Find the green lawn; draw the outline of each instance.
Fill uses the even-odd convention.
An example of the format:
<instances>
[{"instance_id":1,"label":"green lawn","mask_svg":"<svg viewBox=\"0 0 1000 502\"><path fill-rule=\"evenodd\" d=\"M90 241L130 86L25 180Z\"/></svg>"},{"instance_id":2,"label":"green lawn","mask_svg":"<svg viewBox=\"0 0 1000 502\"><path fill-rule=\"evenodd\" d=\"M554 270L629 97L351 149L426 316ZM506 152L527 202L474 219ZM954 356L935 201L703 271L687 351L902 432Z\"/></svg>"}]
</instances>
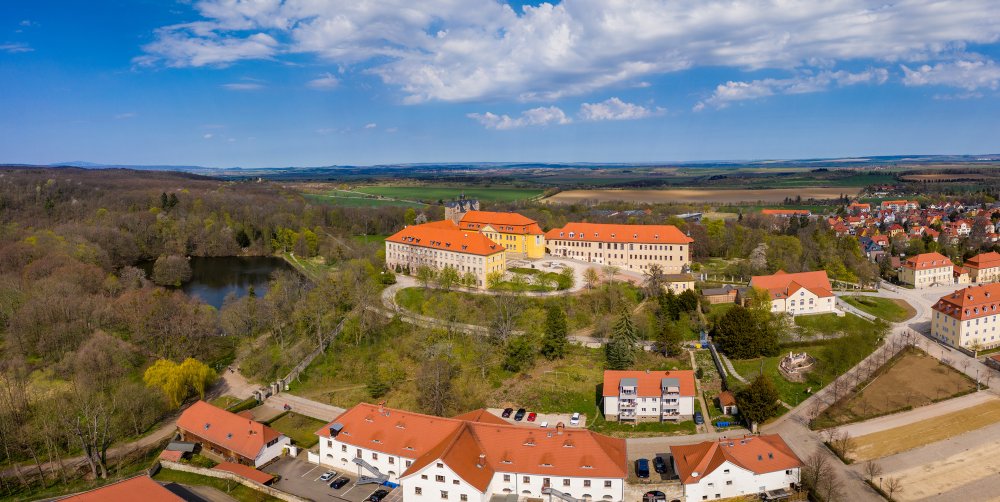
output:
<instances>
[{"instance_id":1,"label":"green lawn","mask_svg":"<svg viewBox=\"0 0 1000 502\"><path fill-rule=\"evenodd\" d=\"M794 317L794 322L803 337L808 338L820 335L831 335L842 333L846 335L863 334L870 333L874 327L872 323L858 316L851 314L840 316L831 313L829 314L803 315Z\"/></svg>"},{"instance_id":2,"label":"green lawn","mask_svg":"<svg viewBox=\"0 0 1000 502\"><path fill-rule=\"evenodd\" d=\"M872 296L843 296L842 299L849 304L867 313L874 315L891 322L901 322L907 320L915 315L915 309L903 300L874 297Z\"/></svg>"},{"instance_id":3,"label":"green lawn","mask_svg":"<svg viewBox=\"0 0 1000 502\"><path fill-rule=\"evenodd\" d=\"M318 437L315 433L327 423L325 422L293 412L289 412L281 415L267 424L271 427L281 432L293 440L296 445L307 449L318 443Z\"/></svg>"},{"instance_id":4,"label":"green lawn","mask_svg":"<svg viewBox=\"0 0 1000 502\"><path fill-rule=\"evenodd\" d=\"M787 353L778 356L745 360L732 360L733 365L737 372L749 382L753 380L759 373L761 369L761 361L763 361L763 371L775 385L779 392L781 400L794 407L810 395L805 392L809 387L813 387L813 393L819 390L816 386L808 383L797 383L786 380L778 371L778 363ZM810 347L803 350L813 356L815 348ZM729 377L733 385L740 384L735 378ZM783 406L778 414L783 414L786 410ZM796 352L802 352L802 349L796 349Z\"/></svg>"},{"instance_id":5,"label":"green lawn","mask_svg":"<svg viewBox=\"0 0 1000 502\"><path fill-rule=\"evenodd\" d=\"M588 424L588 429L604 434L616 437L652 437L666 435L687 435L696 433L696 426L692 420L684 421L678 423L664 422L644 422L633 425L624 423L605 421L602 417Z\"/></svg>"},{"instance_id":6,"label":"green lawn","mask_svg":"<svg viewBox=\"0 0 1000 502\"><path fill-rule=\"evenodd\" d=\"M224 395L213 399L209 401L209 404L223 409L227 409L232 406L241 402L242 400L238 398L228 395Z\"/></svg>"},{"instance_id":7,"label":"green lawn","mask_svg":"<svg viewBox=\"0 0 1000 502\"><path fill-rule=\"evenodd\" d=\"M283 259L301 273L312 280L316 281L327 276L327 275L336 268L326 264L324 258L318 256L311 258L304 258L297 256L293 257L291 253L280 253L280 255Z\"/></svg>"},{"instance_id":8,"label":"green lawn","mask_svg":"<svg viewBox=\"0 0 1000 502\"><path fill-rule=\"evenodd\" d=\"M435 203L439 200L447 201L456 199L463 194L468 198L483 201L507 202L528 199L541 195L544 191L537 189L502 187L453 187L431 186L370 186L357 188L357 191L397 199Z\"/></svg>"},{"instance_id":9,"label":"green lawn","mask_svg":"<svg viewBox=\"0 0 1000 502\"><path fill-rule=\"evenodd\" d=\"M350 207L407 207L422 208L425 204L387 199L365 198L358 196L346 196L302 193L302 196L310 201L325 204Z\"/></svg>"},{"instance_id":10,"label":"green lawn","mask_svg":"<svg viewBox=\"0 0 1000 502\"><path fill-rule=\"evenodd\" d=\"M163 468L153 478L161 482L173 482L184 485L196 485L213 487L241 502L269 502L273 501L280 502L280 499L268 495L262 492L252 489L237 482Z\"/></svg>"}]
</instances>

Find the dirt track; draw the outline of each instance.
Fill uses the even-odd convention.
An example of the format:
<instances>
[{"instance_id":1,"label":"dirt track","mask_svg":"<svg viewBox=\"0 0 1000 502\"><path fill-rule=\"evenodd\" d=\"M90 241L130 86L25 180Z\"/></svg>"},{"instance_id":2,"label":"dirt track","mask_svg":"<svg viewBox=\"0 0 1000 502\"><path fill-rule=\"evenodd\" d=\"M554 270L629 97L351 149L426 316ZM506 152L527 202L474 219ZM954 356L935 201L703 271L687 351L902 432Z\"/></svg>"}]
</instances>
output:
<instances>
[{"instance_id":1,"label":"dirt track","mask_svg":"<svg viewBox=\"0 0 1000 502\"><path fill-rule=\"evenodd\" d=\"M812 198L819 199L833 199L845 195L857 195L857 189L848 187L834 187L830 188L802 188L752 189L678 189L656 190L568 190L543 200L552 203L576 203L584 201L626 201L638 203L729 203L750 202L779 203L788 198L800 196L804 199Z\"/></svg>"}]
</instances>

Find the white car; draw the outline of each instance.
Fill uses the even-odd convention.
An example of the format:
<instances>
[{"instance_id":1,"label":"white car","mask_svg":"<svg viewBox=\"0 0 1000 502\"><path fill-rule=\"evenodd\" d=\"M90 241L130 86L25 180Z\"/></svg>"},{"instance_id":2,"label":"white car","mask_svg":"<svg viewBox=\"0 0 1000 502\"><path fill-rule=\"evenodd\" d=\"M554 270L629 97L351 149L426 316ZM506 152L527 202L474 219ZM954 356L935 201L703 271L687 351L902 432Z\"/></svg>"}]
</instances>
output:
<instances>
[{"instance_id":1,"label":"white car","mask_svg":"<svg viewBox=\"0 0 1000 502\"><path fill-rule=\"evenodd\" d=\"M332 471L327 471L319 477L319 480L325 482L330 480L334 477L336 476L336 472Z\"/></svg>"},{"instance_id":2,"label":"white car","mask_svg":"<svg viewBox=\"0 0 1000 502\"><path fill-rule=\"evenodd\" d=\"M578 426L580 422L580 414L579 412L575 412L571 417L570 421L570 425L573 426Z\"/></svg>"}]
</instances>

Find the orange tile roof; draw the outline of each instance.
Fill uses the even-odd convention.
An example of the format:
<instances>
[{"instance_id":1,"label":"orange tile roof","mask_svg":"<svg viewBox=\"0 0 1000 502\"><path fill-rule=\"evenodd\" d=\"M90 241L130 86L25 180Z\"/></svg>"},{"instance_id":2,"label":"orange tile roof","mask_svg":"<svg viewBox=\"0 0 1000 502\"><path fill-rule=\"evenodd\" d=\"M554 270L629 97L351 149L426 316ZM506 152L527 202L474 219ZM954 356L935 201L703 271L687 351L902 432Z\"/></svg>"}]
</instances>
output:
<instances>
[{"instance_id":1,"label":"orange tile roof","mask_svg":"<svg viewBox=\"0 0 1000 502\"><path fill-rule=\"evenodd\" d=\"M461 230L451 221L445 220L425 224L409 226L387 238L386 241L433 249L485 256L503 252L504 248L480 233Z\"/></svg>"},{"instance_id":2,"label":"orange tile roof","mask_svg":"<svg viewBox=\"0 0 1000 502\"><path fill-rule=\"evenodd\" d=\"M941 297L932 307L935 310L958 320L966 320L1000 314L1000 282L978 286L970 286Z\"/></svg>"},{"instance_id":3,"label":"orange tile roof","mask_svg":"<svg viewBox=\"0 0 1000 502\"><path fill-rule=\"evenodd\" d=\"M689 244L694 240L687 236L676 227L672 225L636 225L587 223L576 222L568 224L562 228L555 228L545 233L546 240L572 240L598 242L610 242L656 244Z\"/></svg>"},{"instance_id":4,"label":"orange tile roof","mask_svg":"<svg viewBox=\"0 0 1000 502\"><path fill-rule=\"evenodd\" d=\"M627 472L624 440L606 437L583 429L540 429L504 424L477 422L456 418L442 418L362 403L353 407L316 433L321 437L330 438L329 427L336 423L344 426L336 438L339 442L415 460L403 477L414 473L438 458L468 482L484 491L495 471L591 477L624 478Z\"/></svg>"},{"instance_id":5,"label":"orange tile roof","mask_svg":"<svg viewBox=\"0 0 1000 502\"><path fill-rule=\"evenodd\" d=\"M749 286L769 291L772 299L787 298L802 288L806 289L820 297L833 296L832 289L826 271L820 271L789 273L779 270L775 274L764 276L752 276Z\"/></svg>"},{"instance_id":6,"label":"orange tile roof","mask_svg":"<svg viewBox=\"0 0 1000 502\"><path fill-rule=\"evenodd\" d=\"M225 448L249 459L255 459L267 443L281 436L280 432L263 424L244 418L203 401L198 401L182 413L177 422L178 427L198 437Z\"/></svg>"},{"instance_id":7,"label":"orange tile roof","mask_svg":"<svg viewBox=\"0 0 1000 502\"><path fill-rule=\"evenodd\" d=\"M165 450L160 453L159 458L163 460L178 462L183 458L184 452L175 450Z\"/></svg>"},{"instance_id":8,"label":"orange tile roof","mask_svg":"<svg viewBox=\"0 0 1000 502\"><path fill-rule=\"evenodd\" d=\"M946 267L953 267L953 263L945 256L936 252L930 253L922 253L906 259L902 267L918 270L923 270Z\"/></svg>"},{"instance_id":9,"label":"orange tile roof","mask_svg":"<svg viewBox=\"0 0 1000 502\"><path fill-rule=\"evenodd\" d=\"M184 499L176 495L160 484L146 475L140 475L85 492L70 496L58 500L77 502L131 502L135 501L150 502L183 502Z\"/></svg>"},{"instance_id":10,"label":"orange tile roof","mask_svg":"<svg viewBox=\"0 0 1000 502\"><path fill-rule=\"evenodd\" d=\"M274 479L274 476L251 467L240 464L229 462L222 462L213 467L212 469L233 473L261 484L266 484L270 482Z\"/></svg>"},{"instance_id":11,"label":"orange tile roof","mask_svg":"<svg viewBox=\"0 0 1000 502\"><path fill-rule=\"evenodd\" d=\"M735 398L731 391L726 390L721 392L718 397L721 406L732 406L736 404Z\"/></svg>"},{"instance_id":12,"label":"orange tile roof","mask_svg":"<svg viewBox=\"0 0 1000 502\"><path fill-rule=\"evenodd\" d=\"M690 445L671 446L670 450L676 464L680 479L683 484L694 484L727 461L757 474L763 474L801 467L802 462L779 435L761 435L754 437L723 439Z\"/></svg>"},{"instance_id":13,"label":"orange tile roof","mask_svg":"<svg viewBox=\"0 0 1000 502\"><path fill-rule=\"evenodd\" d=\"M807 216L811 214L809 210L778 209L762 209L760 214L769 215L787 216L798 215L805 215Z\"/></svg>"},{"instance_id":14,"label":"orange tile roof","mask_svg":"<svg viewBox=\"0 0 1000 502\"><path fill-rule=\"evenodd\" d=\"M636 378L638 383L637 390L638 396L662 396L661 381L664 378L675 378L679 379L680 395L685 396L695 396L695 378L694 371L690 370L655 371L605 370L604 374L603 397L619 396L619 383L622 378Z\"/></svg>"},{"instance_id":15,"label":"orange tile roof","mask_svg":"<svg viewBox=\"0 0 1000 502\"><path fill-rule=\"evenodd\" d=\"M517 213L507 212L469 211L463 215L459 225L462 229L478 231L488 225L498 232L505 233L538 235L543 233L537 222Z\"/></svg>"},{"instance_id":16,"label":"orange tile roof","mask_svg":"<svg viewBox=\"0 0 1000 502\"><path fill-rule=\"evenodd\" d=\"M980 269L1000 267L1000 253L994 252L989 252L987 253L981 253L966 260L965 266L969 268Z\"/></svg>"}]
</instances>

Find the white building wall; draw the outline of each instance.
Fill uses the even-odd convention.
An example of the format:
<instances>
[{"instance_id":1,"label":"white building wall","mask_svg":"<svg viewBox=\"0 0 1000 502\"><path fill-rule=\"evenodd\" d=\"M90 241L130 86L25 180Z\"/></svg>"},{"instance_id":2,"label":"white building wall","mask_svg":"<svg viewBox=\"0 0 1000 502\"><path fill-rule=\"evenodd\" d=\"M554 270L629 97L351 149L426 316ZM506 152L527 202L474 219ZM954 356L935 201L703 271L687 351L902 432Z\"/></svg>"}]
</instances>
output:
<instances>
[{"instance_id":1,"label":"white building wall","mask_svg":"<svg viewBox=\"0 0 1000 502\"><path fill-rule=\"evenodd\" d=\"M291 444L291 439L283 435L279 437L277 442L269 447L263 448L255 460L255 467L259 467L278 457L282 454L284 448Z\"/></svg>"},{"instance_id":2,"label":"white building wall","mask_svg":"<svg viewBox=\"0 0 1000 502\"><path fill-rule=\"evenodd\" d=\"M684 266L689 264L689 244L654 244L594 242L576 239L556 239L546 242L552 255L586 261L602 265L613 265L629 271L640 272L647 270L651 264L658 263L666 274L681 273Z\"/></svg>"},{"instance_id":3,"label":"white building wall","mask_svg":"<svg viewBox=\"0 0 1000 502\"><path fill-rule=\"evenodd\" d=\"M420 470L400 479L404 502L417 501L477 502L486 502L489 498L488 493L481 492L459 476L445 464L438 462L432 462Z\"/></svg>"},{"instance_id":4,"label":"white building wall","mask_svg":"<svg viewBox=\"0 0 1000 502\"><path fill-rule=\"evenodd\" d=\"M617 416L619 412L618 409L618 396L607 396L603 398L604 412L605 416Z\"/></svg>"},{"instance_id":5,"label":"white building wall","mask_svg":"<svg viewBox=\"0 0 1000 502\"><path fill-rule=\"evenodd\" d=\"M752 472L727 461L704 477L698 478L698 482L684 485L685 501L690 502L698 502L704 500L711 500L757 494L765 491L786 488L800 480L798 468L791 469L787 472L783 470L764 474L756 474Z\"/></svg>"},{"instance_id":6,"label":"white building wall","mask_svg":"<svg viewBox=\"0 0 1000 502\"><path fill-rule=\"evenodd\" d=\"M953 347L962 347L969 348L978 343L980 350L995 348L1000 345L1000 315L996 314L961 321L939 311L933 310L931 329L931 336Z\"/></svg>"},{"instance_id":7,"label":"white building wall","mask_svg":"<svg viewBox=\"0 0 1000 502\"><path fill-rule=\"evenodd\" d=\"M353 463L353 459L358 456L359 450L361 458L385 474L389 475L389 480L396 482L415 459L388 454L375 450L362 448L338 441L334 438L321 438L319 443L320 449L320 464L356 475L361 474L369 474L367 470Z\"/></svg>"},{"instance_id":8,"label":"white building wall","mask_svg":"<svg viewBox=\"0 0 1000 502\"><path fill-rule=\"evenodd\" d=\"M772 300L772 312L786 312L793 316L797 315L827 313L835 311L835 297L831 296L827 297L820 297L814 293L803 288L797 291L789 298Z\"/></svg>"}]
</instances>

